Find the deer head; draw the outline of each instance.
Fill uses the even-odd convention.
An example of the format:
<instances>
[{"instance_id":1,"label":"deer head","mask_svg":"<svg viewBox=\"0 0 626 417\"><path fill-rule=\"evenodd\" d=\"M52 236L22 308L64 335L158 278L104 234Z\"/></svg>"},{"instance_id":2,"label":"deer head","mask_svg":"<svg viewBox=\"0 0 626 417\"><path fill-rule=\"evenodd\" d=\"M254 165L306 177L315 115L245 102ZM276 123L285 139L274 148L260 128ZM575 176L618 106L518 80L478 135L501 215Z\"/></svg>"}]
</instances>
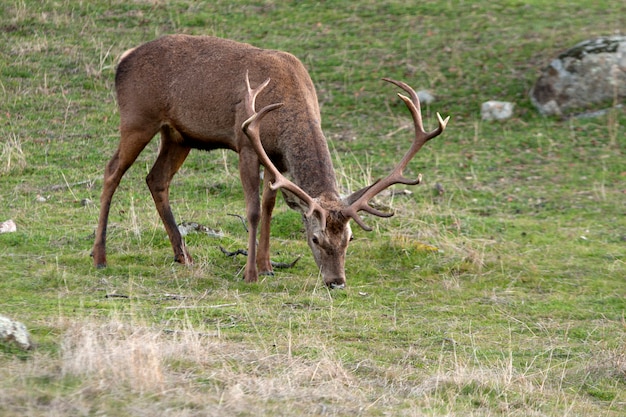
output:
<instances>
[{"instance_id":1,"label":"deer head","mask_svg":"<svg viewBox=\"0 0 626 417\"><path fill-rule=\"evenodd\" d=\"M408 93L409 97L398 94L408 107L414 122L415 136L411 146L404 156L387 177L381 179L341 200L332 194L313 198L294 183L281 174L264 150L260 138L260 124L265 115L284 105L280 103L271 104L256 112L255 107L256 96L269 84L270 78L253 90L246 74L247 94L245 100L246 111L251 115L242 125L242 129L249 139L260 160L273 180L269 185L272 190L281 189L289 206L303 213L303 217L308 243L326 284L332 288L343 288L346 282L344 266L348 244L352 237L349 221L354 220L363 230L372 231L370 227L366 225L358 213L364 211L377 217L390 217L394 214L382 212L370 206L369 202L373 197L394 184L416 185L421 182L421 174L414 180L403 177L403 171L415 155L427 141L441 134L449 121L449 116L445 120L437 113L439 125L435 130L428 132L424 131L419 99L415 91L405 83L386 78L383 79L399 87Z\"/></svg>"}]
</instances>

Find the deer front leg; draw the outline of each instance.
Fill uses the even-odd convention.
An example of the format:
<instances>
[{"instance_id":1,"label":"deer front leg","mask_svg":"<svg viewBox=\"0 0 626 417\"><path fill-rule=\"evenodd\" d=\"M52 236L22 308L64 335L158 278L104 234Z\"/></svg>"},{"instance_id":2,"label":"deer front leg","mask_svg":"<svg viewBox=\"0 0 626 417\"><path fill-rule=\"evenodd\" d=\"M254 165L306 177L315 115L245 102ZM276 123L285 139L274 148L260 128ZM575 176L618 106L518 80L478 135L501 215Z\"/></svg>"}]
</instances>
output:
<instances>
[{"instance_id":1,"label":"deer front leg","mask_svg":"<svg viewBox=\"0 0 626 417\"><path fill-rule=\"evenodd\" d=\"M248 246L248 255L244 273L244 280L249 283L258 281L258 272L256 262L256 238L261 209L260 210L259 188L260 184L259 169L260 165L257 156L253 149L245 147L239 153L239 170L245 198L246 206L246 211L249 231Z\"/></svg>"},{"instance_id":2,"label":"deer front leg","mask_svg":"<svg viewBox=\"0 0 626 417\"><path fill-rule=\"evenodd\" d=\"M274 177L267 171L265 171L264 184L262 199L261 223L259 244L256 263L260 274L265 275L273 275L273 271L270 259L270 237L271 219L277 196L277 191L271 189L270 184L274 181Z\"/></svg>"}]
</instances>

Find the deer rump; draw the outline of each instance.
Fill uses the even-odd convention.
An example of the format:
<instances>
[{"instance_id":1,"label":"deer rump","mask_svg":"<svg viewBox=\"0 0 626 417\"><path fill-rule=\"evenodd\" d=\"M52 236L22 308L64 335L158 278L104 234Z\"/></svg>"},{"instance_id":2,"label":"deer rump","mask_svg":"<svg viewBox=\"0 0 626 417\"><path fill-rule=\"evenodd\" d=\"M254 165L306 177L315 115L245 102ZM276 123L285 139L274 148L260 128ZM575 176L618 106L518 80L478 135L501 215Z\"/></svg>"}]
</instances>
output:
<instances>
[{"instance_id":1,"label":"deer rump","mask_svg":"<svg viewBox=\"0 0 626 417\"><path fill-rule=\"evenodd\" d=\"M161 144L158 157L146 180L172 245L176 262L192 263L175 221L169 202L169 184L192 148L207 150L226 148L239 153L239 169L246 202L246 213L249 225L248 254L244 275L246 282L257 281L259 273L271 274L269 243L270 221L278 189L282 190L288 205L302 213L308 242L325 283L331 287L345 287L345 254L352 235L349 224L350 219L370 231L356 212L363 210L381 217L389 216L370 207L367 203L373 196L394 183L416 184L420 181L402 178L402 170L423 144L443 131L447 122L439 117L440 128L427 134L423 131L417 96L409 86L398 81L388 80L408 92L411 98L400 95L413 115L416 128L416 138L411 149L389 176L344 199L340 198L327 143L322 131L319 105L313 84L306 70L297 58L286 52L267 50L220 38L171 35L152 41L126 52L118 65L115 84L120 115L120 144L105 168L99 220L92 254L97 267L106 266L106 231L111 200L124 174L155 135L160 132ZM262 202L259 197L261 163L266 167ZM260 237L257 248L256 236L260 223ZM289 173L291 181L284 177L282 173Z\"/></svg>"}]
</instances>

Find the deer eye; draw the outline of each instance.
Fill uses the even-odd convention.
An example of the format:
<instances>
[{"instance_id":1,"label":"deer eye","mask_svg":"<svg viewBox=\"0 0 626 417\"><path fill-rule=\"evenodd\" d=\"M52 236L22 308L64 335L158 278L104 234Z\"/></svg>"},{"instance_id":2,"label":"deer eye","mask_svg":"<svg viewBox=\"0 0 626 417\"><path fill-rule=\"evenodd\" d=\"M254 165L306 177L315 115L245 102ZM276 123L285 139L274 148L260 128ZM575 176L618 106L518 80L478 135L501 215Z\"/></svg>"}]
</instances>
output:
<instances>
[{"instance_id":1,"label":"deer eye","mask_svg":"<svg viewBox=\"0 0 626 417\"><path fill-rule=\"evenodd\" d=\"M317 245L319 244L319 240L317 236L313 236L312 238L312 242Z\"/></svg>"},{"instance_id":2,"label":"deer eye","mask_svg":"<svg viewBox=\"0 0 626 417\"><path fill-rule=\"evenodd\" d=\"M354 236L352 235L350 235L349 240L350 242L354 240Z\"/></svg>"}]
</instances>

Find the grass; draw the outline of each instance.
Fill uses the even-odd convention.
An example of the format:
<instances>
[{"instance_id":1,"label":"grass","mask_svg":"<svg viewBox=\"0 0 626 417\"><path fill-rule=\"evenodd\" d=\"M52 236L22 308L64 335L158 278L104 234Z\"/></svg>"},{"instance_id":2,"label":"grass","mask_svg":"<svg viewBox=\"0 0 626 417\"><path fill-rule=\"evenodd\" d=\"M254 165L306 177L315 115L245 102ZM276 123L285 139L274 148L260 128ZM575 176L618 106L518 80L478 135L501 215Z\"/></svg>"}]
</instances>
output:
<instances>
[{"instance_id":1,"label":"grass","mask_svg":"<svg viewBox=\"0 0 626 417\"><path fill-rule=\"evenodd\" d=\"M0 312L27 324L38 347L28 353L0 343L0 415L311 415L620 416L626 406L626 308L624 110L618 108L599 118L559 120L539 117L526 96L541 67L562 50L586 38L623 31L626 8L611 2L438 2L360 1L295 2L243 1L100 2L14 0L0 5L0 221L14 219L18 232L0 235ZM435 112L453 116L446 132L422 150L407 170L407 175L424 174L425 183L408 196L380 197L378 203L396 210L393 219L365 219L375 230L369 234L355 227L347 261L348 289L329 292L322 283L304 239L299 215L279 202L273 223L272 249L275 260L290 261L302 254L297 266L251 286L240 281L243 258L225 258L218 248L243 249L247 237L239 219L228 214L243 214L244 204L233 152L193 152L172 184L172 199L177 221L193 221L224 232L222 239L194 233L185 237L196 263L188 268L173 264L171 248L143 180L157 155L154 141L125 177L112 205L108 269L94 270L90 259L103 167L117 145L117 114L113 92L114 63L125 50L163 34L175 32L216 35L292 52L306 64L318 89L323 118L341 188L354 190L388 171L410 140L409 116L393 88L379 80L386 75L432 91L438 100L423 110L427 127L433 127ZM516 101L516 117L500 124L481 122L480 103L490 99Z\"/></svg>"}]
</instances>

